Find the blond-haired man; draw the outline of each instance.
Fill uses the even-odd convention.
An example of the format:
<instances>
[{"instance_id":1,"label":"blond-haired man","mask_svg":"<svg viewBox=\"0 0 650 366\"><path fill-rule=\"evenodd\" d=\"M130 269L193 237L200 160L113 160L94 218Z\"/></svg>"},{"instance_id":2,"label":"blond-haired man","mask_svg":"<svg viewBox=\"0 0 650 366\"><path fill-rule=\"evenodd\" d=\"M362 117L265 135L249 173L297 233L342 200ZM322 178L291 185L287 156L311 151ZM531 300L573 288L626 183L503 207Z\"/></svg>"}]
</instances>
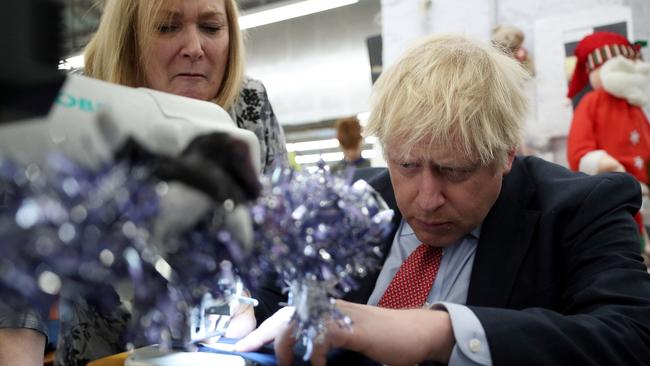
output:
<instances>
[{"instance_id":1,"label":"blond-haired man","mask_svg":"<svg viewBox=\"0 0 650 366\"><path fill-rule=\"evenodd\" d=\"M650 359L650 278L639 256L637 232L632 216L640 207L640 189L632 177L617 173L588 177L533 157L515 157L514 152L519 144L526 103L521 84L528 75L516 61L485 44L454 35L432 35L414 46L376 82L367 133L376 135L384 149L389 170L371 182L398 212L395 234L382 247L387 257L380 272L362 280L361 287L336 303L354 322L352 332L330 325L327 337L312 354L313 364L368 363L339 352L327 353L332 347L356 351L380 363L396 365L433 361L457 365L600 364L642 364ZM248 350L274 338L279 364L289 364L293 361L292 346L295 340L281 316L274 316L238 344L238 350ZM436 256L409 278L406 274L409 262L423 248ZM432 271L436 274L421 298L412 288ZM273 289L262 289L257 294L265 305L277 301ZM271 309L259 308L259 318L264 318Z\"/></svg>"}]
</instances>

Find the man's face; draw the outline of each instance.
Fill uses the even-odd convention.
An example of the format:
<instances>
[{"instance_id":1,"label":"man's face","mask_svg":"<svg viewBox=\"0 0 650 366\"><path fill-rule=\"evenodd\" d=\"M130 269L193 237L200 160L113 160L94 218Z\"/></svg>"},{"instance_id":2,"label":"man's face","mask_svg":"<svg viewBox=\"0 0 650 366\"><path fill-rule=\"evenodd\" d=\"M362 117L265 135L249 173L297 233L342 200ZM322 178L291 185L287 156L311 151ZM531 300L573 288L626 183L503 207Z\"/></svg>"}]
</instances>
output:
<instances>
[{"instance_id":1,"label":"man's face","mask_svg":"<svg viewBox=\"0 0 650 366\"><path fill-rule=\"evenodd\" d=\"M400 158L400 144L387 145L388 166L397 201L398 208L421 242L434 246L447 246L453 244L481 224L487 215L500 193L503 176L510 171L514 154L509 154L506 164L500 167L482 166L475 162L460 158L456 151L426 150L424 145L416 145L405 159Z\"/></svg>"}]
</instances>

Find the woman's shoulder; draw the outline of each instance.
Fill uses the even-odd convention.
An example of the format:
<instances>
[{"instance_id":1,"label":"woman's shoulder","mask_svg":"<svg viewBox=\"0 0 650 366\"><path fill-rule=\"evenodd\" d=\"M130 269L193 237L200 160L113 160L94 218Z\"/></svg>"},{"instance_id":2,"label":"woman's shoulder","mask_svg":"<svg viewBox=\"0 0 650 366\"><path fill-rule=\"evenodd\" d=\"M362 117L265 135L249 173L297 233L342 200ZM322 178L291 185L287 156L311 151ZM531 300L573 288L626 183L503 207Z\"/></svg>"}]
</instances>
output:
<instances>
[{"instance_id":1,"label":"woman's shoulder","mask_svg":"<svg viewBox=\"0 0 650 366\"><path fill-rule=\"evenodd\" d=\"M262 82L258 80L249 77L245 77L242 84L240 95L232 110L233 118L236 120L238 127L253 130L262 126L270 126L273 122L274 118L266 90ZM263 131L259 131L258 137L263 138Z\"/></svg>"},{"instance_id":2,"label":"woman's shoulder","mask_svg":"<svg viewBox=\"0 0 650 366\"><path fill-rule=\"evenodd\" d=\"M259 92L266 93L266 89L264 85L260 80L246 76L243 78L242 85L242 93L247 90L251 91L255 91Z\"/></svg>"},{"instance_id":3,"label":"woman's shoulder","mask_svg":"<svg viewBox=\"0 0 650 366\"><path fill-rule=\"evenodd\" d=\"M261 81L245 76L242 82L242 86L239 97L235 106L236 110L241 110L249 108L261 108L264 104L268 104L268 98L265 86Z\"/></svg>"}]
</instances>

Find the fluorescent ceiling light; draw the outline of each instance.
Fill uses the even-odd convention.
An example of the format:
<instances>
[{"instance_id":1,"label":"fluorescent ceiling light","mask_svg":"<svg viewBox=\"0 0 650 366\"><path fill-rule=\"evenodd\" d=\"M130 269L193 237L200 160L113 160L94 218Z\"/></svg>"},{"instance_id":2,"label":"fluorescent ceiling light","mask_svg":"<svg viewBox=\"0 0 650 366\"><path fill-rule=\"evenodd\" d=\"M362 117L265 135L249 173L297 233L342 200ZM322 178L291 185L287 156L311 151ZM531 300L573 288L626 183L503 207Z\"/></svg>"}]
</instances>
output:
<instances>
[{"instance_id":1,"label":"fluorescent ceiling light","mask_svg":"<svg viewBox=\"0 0 650 366\"><path fill-rule=\"evenodd\" d=\"M362 153L362 157L366 159L371 159L375 158L377 154L376 150L363 150Z\"/></svg>"},{"instance_id":2,"label":"fluorescent ceiling light","mask_svg":"<svg viewBox=\"0 0 650 366\"><path fill-rule=\"evenodd\" d=\"M305 0L297 2L291 2L284 5L277 6L240 16L239 21L240 29L245 29L252 28L268 24L298 17L323 11L347 5L353 4L358 2L358 0Z\"/></svg>"},{"instance_id":3,"label":"fluorescent ceiling light","mask_svg":"<svg viewBox=\"0 0 650 366\"><path fill-rule=\"evenodd\" d=\"M370 137L366 137L364 140L366 144L374 144L378 143L378 138L375 136L368 136Z\"/></svg>"},{"instance_id":4,"label":"fluorescent ceiling light","mask_svg":"<svg viewBox=\"0 0 650 366\"><path fill-rule=\"evenodd\" d=\"M295 160L297 164L311 164L316 163L321 160L328 162L332 162L339 161L343 159L343 152L334 152L332 153L301 155L296 156ZM361 156L367 159L371 159L376 156L376 152L373 150L363 150Z\"/></svg>"},{"instance_id":5,"label":"fluorescent ceiling light","mask_svg":"<svg viewBox=\"0 0 650 366\"><path fill-rule=\"evenodd\" d=\"M323 150L328 149L335 148L339 147L339 141L336 139L327 139L323 140L318 140L301 142L291 143L286 144L287 151L292 152L316 150ZM366 144L373 144L377 142L377 137L371 136L364 139Z\"/></svg>"},{"instance_id":6,"label":"fluorescent ceiling light","mask_svg":"<svg viewBox=\"0 0 650 366\"><path fill-rule=\"evenodd\" d=\"M302 142L292 143L287 143L286 145L287 151L291 152L292 151L298 151L321 150L333 148L337 148L339 145L338 139L328 139L326 140L319 140Z\"/></svg>"},{"instance_id":7,"label":"fluorescent ceiling light","mask_svg":"<svg viewBox=\"0 0 650 366\"><path fill-rule=\"evenodd\" d=\"M322 159L323 161L328 162L338 161L343 159L343 152L335 152L333 153L316 154L306 155L300 155L295 157L296 163L301 164L305 164L316 163Z\"/></svg>"}]
</instances>

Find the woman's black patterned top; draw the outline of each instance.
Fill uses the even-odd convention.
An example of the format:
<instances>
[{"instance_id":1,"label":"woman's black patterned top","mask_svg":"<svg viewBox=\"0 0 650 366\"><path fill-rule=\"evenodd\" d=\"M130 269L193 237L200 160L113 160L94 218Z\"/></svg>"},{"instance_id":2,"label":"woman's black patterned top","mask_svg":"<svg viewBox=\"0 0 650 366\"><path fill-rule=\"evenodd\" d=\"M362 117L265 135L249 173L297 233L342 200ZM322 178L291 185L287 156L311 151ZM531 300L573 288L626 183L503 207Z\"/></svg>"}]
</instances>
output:
<instances>
[{"instance_id":1,"label":"woman's black patterned top","mask_svg":"<svg viewBox=\"0 0 650 366\"><path fill-rule=\"evenodd\" d=\"M288 165L286 144L283 132L278 122L268 98L266 90L263 84L259 81L253 79L247 78L244 83L240 97L230 111L232 119L236 121L238 127L244 129L251 131L257 136L260 146L261 165L264 173L269 173L275 166L285 167Z\"/></svg>"}]
</instances>

